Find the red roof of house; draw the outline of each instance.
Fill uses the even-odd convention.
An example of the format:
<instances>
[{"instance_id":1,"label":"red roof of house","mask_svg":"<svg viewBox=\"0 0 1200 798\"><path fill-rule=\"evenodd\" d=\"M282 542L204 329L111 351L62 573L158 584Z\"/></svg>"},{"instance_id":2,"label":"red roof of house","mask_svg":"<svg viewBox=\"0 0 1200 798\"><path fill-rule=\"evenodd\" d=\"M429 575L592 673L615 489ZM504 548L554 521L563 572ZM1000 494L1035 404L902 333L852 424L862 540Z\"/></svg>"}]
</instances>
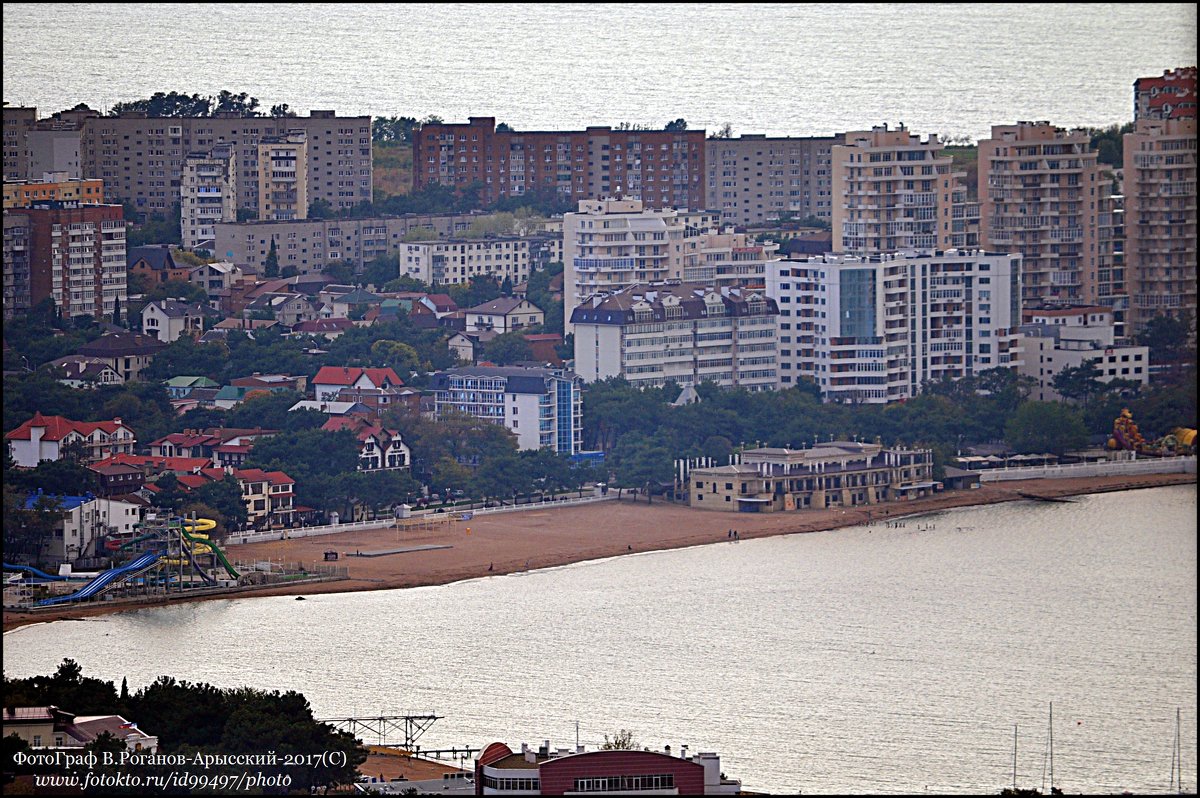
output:
<instances>
[{"instance_id":1,"label":"red roof of house","mask_svg":"<svg viewBox=\"0 0 1200 798\"><path fill-rule=\"evenodd\" d=\"M442 293L436 294L428 294L427 296L430 301L434 303L436 310L440 312L445 311L452 311L457 309L456 305L449 295Z\"/></svg>"},{"instance_id":2,"label":"red roof of house","mask_svg":"<svg viewBox=\"0 0 1200 798\"><path fill-rule=\"evenodd\" d=\"M124 426L120 418L115 418L111 421L89 422L74 421L60 416L42 416L39 412L35 412L35 416L7 434L6 438L10 440L31 440L31 429L35 427L46 428L41 440L54 441L62 440L73 431L85 437L99 429L111 435Z\"/></svg>"},{"instance_id":3,"label":"red roof of house","mask_svg":"<svg viewBox=\"0 0 1200 798\"><path fill-rule=\"evenodd\" d=\"M320 332L343 331L354 326L351 320L344 318L330 318L328 319L323 319L304 321L299 322L292 327L293 332Z\"/></svg>"},{"instance_id":4,"label":"red roof of house","mask_svg":"<svg viewBox=\"0 0 1200 798\"><path fill-rule=\"evenodd\" d=\"M163 471L169 470L179 473L189 473L211 465L211 461L207 458L163 457L120 453L95 463L97 467L113 465L131 465L137 467L146 467Z\"/></svg>"},{"instance_id":5,"label":"red roof of house","mask_svg":"<svg viewBox=\"0 0 1200 798\"><path fill-rule=\"evenodd\" d=\"M314 378L313 384L352 386L359 378L365 374L375 387L382 387L385 382L399 386L404 384L392 368L370 368L323 366Z\"/></svg>"},{"instance_id":6,"label":"red roof of house","mask_svg":"<svg viewBox=\"0 0 1200 798\"><path fill-rule=\"evenodd\" d=\"M361 443L371 437L380 437L385 436L390 437L396 433L386 429L377 422L368 421L360 416L331 417L320 429L327 431L335 432L345 429L351 431Z\"/></svg>"}]
</instances>

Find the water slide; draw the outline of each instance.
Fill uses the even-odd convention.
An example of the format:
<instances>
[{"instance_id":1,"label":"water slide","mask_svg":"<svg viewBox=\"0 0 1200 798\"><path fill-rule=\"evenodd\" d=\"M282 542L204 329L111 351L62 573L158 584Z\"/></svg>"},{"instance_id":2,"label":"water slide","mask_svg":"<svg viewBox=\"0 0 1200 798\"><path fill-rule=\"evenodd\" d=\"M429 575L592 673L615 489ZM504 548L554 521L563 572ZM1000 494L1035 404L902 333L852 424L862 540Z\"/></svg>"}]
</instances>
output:
<instances>
[{"instance_id":1,"label":"water slide","mask_svg":"<svg viewBox=\"0 0 1200 798\"><path fill-rule=\"evenodd\" d=\"M64 581L71 579L79 579L82 577L69 577L65 576L51 575L33 567L22 565L15 565L7 563L3 563L3 569L6 571L17 571L26 572L32 575L45 580Z\"/></svg>"},{"instance_id":2,"label":"water slide","mask_svg":"<svg viewBox=\"0 0 1200 798\"><path fill-rule=\"evenodd\" d=\"M90 582L77 592L62 596L45 599L37 602L37 606L47 606L92 598L106 590L116 582L131 578L155 565L162 556L157 552L147 552L128 564L105 572Z\"/></svg>"},{"instance_id":3,"label":"water slide","mask_svg":"<svg viewBox=\"0 0 1200 798\"><path fill-rule=\"evenodd\" d=\"M208 532L216 527L216 521L200 518L193 521L184 521L183 535L186 539L194 544L209 548L231 577L235 579L240 578L239 573L235 570L219 547L206 535L192 533ZM205 553L201 549L195 548L196 553Z\"/></svg>"}]
</instances>

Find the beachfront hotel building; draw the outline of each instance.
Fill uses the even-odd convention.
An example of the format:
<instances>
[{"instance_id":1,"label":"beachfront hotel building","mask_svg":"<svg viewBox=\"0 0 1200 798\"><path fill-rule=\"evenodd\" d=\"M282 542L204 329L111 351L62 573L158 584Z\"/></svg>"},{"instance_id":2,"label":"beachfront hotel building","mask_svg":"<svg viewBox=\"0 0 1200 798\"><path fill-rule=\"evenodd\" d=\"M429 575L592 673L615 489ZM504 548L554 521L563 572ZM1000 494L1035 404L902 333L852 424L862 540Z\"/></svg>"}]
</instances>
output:
<instances>
[{"instance_id":1,"label":"beachfront hotel building","mask_svg":"<svg viewBox=\"0 0 1200 798\"><path fill-rule=\"evenodd\" d=\"M712 212L695 212L650 208L639 199L580 200L577 213L564 214L563 230L564 297L568 307L575 307L594 295L615 292L639 283L656 283L671 279L683 279L686 269L700 267L700 235L715 226L719 215ZM571 317L568 313L564 324L566 334L573 331Z\"/></svg>"},{"instance_id":2,"label":"beachfront hotel building","mask_svg":"<svg viewBox=\"0 0 1200 798\"><path fill-rule=\"evenodd\" d=\"M221 222L235 222L237 218L237 166L233 145L221 144L204 150L189 153L185 159L181 179L181 233L184 249L195 249L203 243L210 248L215 237L215 224Z\"/></svg>"},{"instance_id":3,"label":"beachfront hotel building","mask_svg":"<svg viewBox=\"0 0 1200 798\"><path fill-rule=\"evenodd\" d=\"M575 331L575 369L587 383L620 375L637 386L661 386L671 381L683 386L709 381L724 387L738 387L754 392L774 389L777 380L776 325L777 304L762 291L739 288L712 289L704 283L671 282L637 285L606 295L595 295L574 309L571 318Z\"/></svg>"},{"instance_id":4,"label":"beachfront hotel building","mask_svg":"<svg viewBox=\"0 0 1200 798\"><path fill-rule=\"evenodd\" d=\"M1190 314L1194 324L1197 308L1196 278L1197 274L1197 131L1194 107L1191 118L1139 119L1134 131L1124 136L1125 266L1130 297L1130 332L1139 332L1154 315L1164 314L1176 317ZM1194 69L1192 95L1194 99Z\"/></svg>"},{"instance_id":5,"label":"beachfront hotel building","mask_svg":"<svg viewBox=\"0 0 1200 798\"><path fill-rule=\"evenodd\" d=\"M844 133L844 143L831 147L832 173L832 213L833 247L835 252L856 255L890 252L911 248L946 249L953 245L952 228L955 193L964 174L952 172L952 157L941 154L944 146L933 133L923 141L902 125L893 131L885 124L869 131Z\"/></svg>"},{"instance_id":6,"label":"beachfront hotel building","mask_svg":"<svg viewBox=\"0 0 1200 798\"><path fill-rule=\"evenodd\" d=\"M692 469L683 473L689 506L698 509L731 512L771 512L860 506L913 499L932 494L939 487L932 477L933 460L932 449L887 448L878 443L850 441L818 442L808 449L762 448L742 452L739 462L724 466Z\"/></svg>"},{"instance_id":7,"label":"beachfront hotel building","mask_svg":"<svg viewBox=\"0 0 1200 798\"><path fill-rule=\"evenodd\" d=\"M843 134L829 137L768 137L760 134L707 140L705 161L707 174L706 196L707 208L721 212L721 223L743 226L772 224L789 214L797 218L815 217L831 220L833 204L832 179L832 147L845 142Z\"/></svg>"},{"instance_id":8,"label":"beachfront hotel building","mask_svg":"<svg viewBox=\"0 0 1200 798\"><path fill-rule=\"evenodd\" d=\"M573 455L582 449L582 378L569 371L540 368L479 366L466 366L447 370L433 374L431 385L435 398L435 417L440 420L448 413L457 412L502 425L513 433L520 449L548 448L560 454Z\"/></svg>"},{"instance_id":9,"label":"beachfront hotel building","mask_svg":"<svg viewBox=\"0 0 1200 798\"><path fill-rule=\"evenodd\" d=\"M916 397L925 382L960 378L996 367L1014 368L1020 360L1017 328L1020 323L1020 256L954 249L943 251L911 251L862 257L829 254L770 263L765 294L778 305L778 388L787 389L806 379L814 380L826 401L853 403L884 403Z\"/></svg>"},{"instance_id":10,"label":"beachfront hotel building","mask_svg":"<svg viewBox=\"0 0 1200 798\"><path fill-rule=\"evenodd\" d=\"M741 793L741 781L726 778L721 770L720 759L716 753L704 752L688 755L688 746L682 746L678 756L673 755L669 745L663 751L633 750L608 750L586 751L583 747L551 749L548 740L536 750L523 743L520 752L515 752L504 743L494 742L485 747L475 761L475 795L579 795L583 794L652 795L735 795Z\"/></svg>"},{"instance_id":11,"label":"beachfront hotel building","mask_svg":"<svg viewBox=\"0 0 1200 798\"><path fill-rule=\"evenodd\" d=\"M704 208L705 134L703 130L664 131L620 130L599 126L580 131L497 131L495 117L470 117L468 122L425 124L413 133L413 190L435 183L460 189L478 183L482 202L489 205L504 197L516 197L535 192L551 192L568 201L620 195L644 201L646 208Z\"/></svg>"},{"instance_id":12,"label":"beachfront hotel building","mask_svg":"<svg viewBox=\"0 0 1200 798\"><path fill-rule=\"evenodd\" d=\"M991 138L980 141L978 166L982 245L989 250L1022 254L1022 302L1028 306L1047 302L1063 304L1096 304L1099 300L1099 218L1102 192L1111 187L1111 177L1106 176L1085 130L1066 131L1043 121L993 126Z\"/></svg>"}]
</instances>

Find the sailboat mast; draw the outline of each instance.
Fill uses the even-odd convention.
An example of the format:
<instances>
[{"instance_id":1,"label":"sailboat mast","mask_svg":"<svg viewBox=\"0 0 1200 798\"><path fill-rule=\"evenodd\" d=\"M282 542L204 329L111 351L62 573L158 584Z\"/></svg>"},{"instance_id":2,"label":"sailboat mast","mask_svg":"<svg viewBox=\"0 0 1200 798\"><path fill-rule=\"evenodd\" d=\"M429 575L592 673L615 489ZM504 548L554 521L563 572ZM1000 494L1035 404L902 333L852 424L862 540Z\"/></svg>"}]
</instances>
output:
<instances>
[{"instance_id":1,"label":"sailboat mast","mask_svg":"<svg viewBox=\"0 0 1200 798\"><path fill-rule=\"evenodd\" d=\"M1017 788L1017 732L1018 726L1014 723L1014 742L1013 765L1013 786L1014 792Z\"/></svg>"},{"instance_id":2,"label":"sailboat mast","mask_svg":"<svg viewBox=\"0 0 1200 798\"><path fill-rule=\"evenodd\" d=\"M1054 785L1054 769L1053 734L1053 705L1051 700L1050 705L1049 723L1050 722L1049 736L1050 744L1050 781L1051 791L1053 791Z\"/></svg>"},{"instance_id":3,"label":"sailboat mast","mask_svg":"<svg viewBox=\"0 0 1200 798\"><path fill-rule=\"evenodd\" d=\"M1180 720L1180 708L1177 707L1177 722L1175 748L1175 760L1177 764L1177 788L1178 794L1182 795L1182 761L1181 756L1182 752L1181 745Z\"/></svg>"}]
</instances>

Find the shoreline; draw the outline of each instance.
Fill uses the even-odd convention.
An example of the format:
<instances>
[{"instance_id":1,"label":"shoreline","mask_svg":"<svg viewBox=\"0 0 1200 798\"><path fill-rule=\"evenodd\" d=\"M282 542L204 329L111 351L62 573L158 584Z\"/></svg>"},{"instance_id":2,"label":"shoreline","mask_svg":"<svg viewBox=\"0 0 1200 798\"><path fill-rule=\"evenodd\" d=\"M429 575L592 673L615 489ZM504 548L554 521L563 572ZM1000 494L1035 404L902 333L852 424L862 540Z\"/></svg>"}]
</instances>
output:
<instances>
[{"instance_id":1,"label":"shoreline","mask_svg":"<svg viewBox=\"0 0 1200 798\"><path fill-rule=\"evenodd\" d=\"M74 620L190 602L353 592L445 585L464 580L574 564L630 554L729 542L728 531L736 529L740 540L831 530L860 525L871 520L892 520L943 510L1038 498L1048 499L1174 485L1197 484L1193 474L1146 474L1148 475L1028 480L985 484L978 489L949 492L911 501L793 513L751 514L697 510L664 502L649 504L626 499L585 506L533 510L482 516L434 530L398 530L393 527L325 536L239 545L228 550L233 558L244 561L321 562L325 550L335 549L344 555L337 563L348 568L349 578L149 601L88 605L33 612L6 609L3 614L3 631L60 620ZM353 556L356 550L394 548L399 544L439 547L371 558Z\"/></svg>"}]
</instances>

